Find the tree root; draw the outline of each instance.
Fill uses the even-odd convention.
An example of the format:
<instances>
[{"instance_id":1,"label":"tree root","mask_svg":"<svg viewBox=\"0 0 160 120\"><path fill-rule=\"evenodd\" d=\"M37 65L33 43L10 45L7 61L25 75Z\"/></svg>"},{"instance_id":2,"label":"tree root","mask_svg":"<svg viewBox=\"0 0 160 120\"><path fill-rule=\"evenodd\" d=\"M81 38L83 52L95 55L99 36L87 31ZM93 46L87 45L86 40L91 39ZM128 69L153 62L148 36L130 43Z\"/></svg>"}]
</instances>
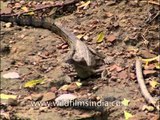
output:
<instances>
[{"instance_id":1,"label":"tree root","mask_svg":"<svg viewBox=\"0 0 160 120\"><path fill-rule=\"evenodd\" d=\"M144 97L148 103L152 104L154 106L158 109L160 108L156 105L157 101L156 99L152 97L148 91L146 86L144 80L142 72L142 64L141 60L137 59L136 62L136 74L139 86L140 86L141 92Z\"/></svg>"}]
</instances>

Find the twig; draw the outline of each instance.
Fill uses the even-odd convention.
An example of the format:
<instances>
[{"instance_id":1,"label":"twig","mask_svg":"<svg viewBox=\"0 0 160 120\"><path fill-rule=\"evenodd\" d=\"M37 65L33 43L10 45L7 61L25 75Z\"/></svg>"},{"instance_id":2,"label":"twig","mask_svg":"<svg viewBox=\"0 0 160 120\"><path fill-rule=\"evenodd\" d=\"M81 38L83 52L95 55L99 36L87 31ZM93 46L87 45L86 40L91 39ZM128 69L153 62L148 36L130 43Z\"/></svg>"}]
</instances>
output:
<instances>
[{"instance_id":1,"label":"twig","mask_svg":"<svg viewBox=\"0 0 160 120\"><path fill-rule=\"evenodd\" d=\"M0 13L1 16L17 16L31 12L39 11L40 10L49 8L58 7L64 7L64 6L73 4L78 2L81 0L72 0L68 1L69 2L65 1L60 4L48 5L46 5L42 7L31 10L30 10L26 12L25 11L20 13L16 13L10 14Z\"/></svg>"},{"instance_id":2,"label":"twig","mask_svg":"<svg viewBox=\"0 0 160 120\"><path fill-rule=\"evenodd\" d=\"M160 3L159 3L155 1L148 1L148 3L158 5L160 5Z\"/></svg>"},{"instance_id":3,"label":"twig","mask_svg":"<svg viewBox=\"0 0 160 120\"><path fill-rule=\"evenodd\" d=\"M160 15L160 11L159 11L152 17L154 18L150 18L153 16L150 16L146 22L146 23L150 23Z\"/></svg>"},{"instance_id":4,"label":"twig","mask_svg":"<svg viewBox=\"0 0 160 120\"><path fill-rule=\"evenodd\" d=\"M141 60L137 59L136 62L136 74L138 82L139 85L143 96L144 96L147 102L152 104L153 105L157 108L156 104L157 102L157 100L151 96L147 89L147 87L146 87L142 73L142 64Z\"/></svg>"}]
</instances>

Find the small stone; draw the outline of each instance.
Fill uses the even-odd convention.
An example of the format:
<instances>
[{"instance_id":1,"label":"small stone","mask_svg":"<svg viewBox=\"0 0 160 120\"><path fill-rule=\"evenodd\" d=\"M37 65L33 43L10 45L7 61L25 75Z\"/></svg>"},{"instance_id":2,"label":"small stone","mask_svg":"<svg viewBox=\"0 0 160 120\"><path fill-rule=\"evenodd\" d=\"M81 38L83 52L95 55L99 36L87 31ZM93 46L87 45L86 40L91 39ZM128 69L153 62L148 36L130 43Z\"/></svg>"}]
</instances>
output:
<instances>
[{"instance_id":1,"label":"small stone","mask_svg":"<svg viewBox=\"0 0 160 120\"><path fill-rule=\"evenodd\" d=\"M19 3L15 3L14 9L15 8L20 8L22 5Z\"/></svg>"},{"instance_id":2,"label":"small stone","mask_svg":"<svg viewBox=\"0 0 160 120\"><path fill-rule=\"evenodd\" d=\"M10 72L5 74L1 77L8 79L16 79L20 78L20 75L18 73L14 72Z\"/></svg>"},{"instance_id":3,"label":"small stone","mask_svg":"<svg viewBox=\"0 0 160 120\"><path fill-rule=\"evenodd\" d=\"M85 40L88 40L89 36L88 38L88 35L87 35L83 36L84 41Z\"/></svg>"},{"instance_id":4,"label":"small stone","mask_svg":"<svg viewBox=\"0 0 160 120\"><path fill-rule=\"evenodd\" d=\"M6 23L5 26L6 28L10 28L12 25L12 23L10 22Z\"/></svg>"},{"instance_id":5,"label":"small stone","mask_svg":"<svg viewBox=\"0 0 160 120\"><path fill-rule=\"evenodd\" d=\"M63 94L61 95L55 99L55 101L57 104L58 105L62 105L62 106L71 101L76 99L78 97L72 94Z\"/></svg>"},{"instance_id":6,"label":"small stone","mask_svg":"<svg viewBox=\"0 0 160 120\"><path fill-rule=\"evenodd\" d=\"M49 107L40 107L39 110L39 112L47 112L48 108Z\"/></svg>"},{"instance_id":7,"label":"small stone","mask_svg":"<svg viewBox=\"0 0 160 120\"><path fill-rule=\"evenodd\" d=\"M20 2L21 5L24 5L26 3L24 2L26 1L22 0Z\"/></svg>"}]
</instances>

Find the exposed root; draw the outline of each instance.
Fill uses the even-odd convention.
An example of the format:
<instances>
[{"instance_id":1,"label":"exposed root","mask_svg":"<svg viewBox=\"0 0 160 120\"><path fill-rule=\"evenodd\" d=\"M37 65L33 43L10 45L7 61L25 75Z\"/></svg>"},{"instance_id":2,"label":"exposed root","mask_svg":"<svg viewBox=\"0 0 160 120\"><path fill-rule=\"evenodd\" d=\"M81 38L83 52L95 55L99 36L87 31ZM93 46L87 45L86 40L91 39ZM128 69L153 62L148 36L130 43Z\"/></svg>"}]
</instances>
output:
<instances>
[{"instance_id":1,"label":"exposed root","mask_svg":"<svg viewBox=\"0 0 160 120\"><path fill-rule=\"evenodd\" d=\"M142 73L142 64L141 60L137 59L136 62L136 74L138 82L139 85L143 96L144 96L147 102L153 105L158 109L159 109L157 105L156 107L157 100L151 96L147 89L147 87L146 87Z\"/></svg>"}]
</instances>

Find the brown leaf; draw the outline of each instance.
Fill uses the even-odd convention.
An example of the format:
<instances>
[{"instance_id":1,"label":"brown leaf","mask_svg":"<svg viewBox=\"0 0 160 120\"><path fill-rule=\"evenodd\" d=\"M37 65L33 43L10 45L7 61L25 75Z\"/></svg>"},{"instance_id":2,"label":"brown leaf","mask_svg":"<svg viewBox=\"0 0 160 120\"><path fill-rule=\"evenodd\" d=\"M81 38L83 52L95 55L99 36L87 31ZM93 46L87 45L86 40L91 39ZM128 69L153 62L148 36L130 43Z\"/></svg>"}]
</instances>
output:
<instances>
[{"instance_id":1,"label":"brown leaf","mask_svg":"<svg viewBox=\"0 0 160 120\"><path fill-rule=\"evenodd\" d=\"M153 64L148 64L150 65L145 65L144 68L146 70L151 70L155 69L156 66Z\"/></svg>"},{"instance_id":2,"label":"brown leaf","mask_svg":"<svg viewBox=\"0 0 160 120\"><path fill-rule=\"evenodd\" d=\"M71 83L68 88L68 91L74 91L78 89L79 88L76 83Z\"/></svg>"},{"instance_id":3,"label":"brown leaf","mask_svg":"<svg viewBox=\"0 0 160 120\"><path fill-rule=\"evenodd\" d=\"M105 17L112 17L114 15L110 12L107 12L105 15Z\"/></svg>"},{"instance_id":4,"label":"brown leaf","mask_svg":"<svg viewBox=\"0 0 160 120\"><path fill-rule=\"evenodd\" d=\"M116 40L116 36L114 35L111 35L107 36L107 41L112 42L114 42Z\"/></svg>"},{"instance_id":5,"label":"brown leaf","mask_svg":"<svg viewBox=\"0 0 160 120\"><path fill-rule=\"evenodd\" d=\"M43 97L43 95L41 94L31 94L32 100L37 101L42 99Z\"/></svg>"},{"instance_id":6,"label":"brown leaf","mask_svg":"<svg viewBox=\"0 0 160 120\"><path fill-rule=\"evenodd\" d=\"M115 64L110 67L110 71L116 70L118 72L122 71L124 69L120 67L119 66Z\"/></svg>"},{"instance_id":7,"label":"brown leaf","mask_svg":"<svg viewBox=\"0 0 160 120\"><path fill-rule=\"evenodd\" d=\"M6 8L1 10L1 14L11 14L12 12L12 8Z\"/></svg>"},{"instance_id":8,"label":"brown leaf","mask_svg":"<svg viewBox=\"0 0 160 120\"><path fill-rule=\"evenodd\" d=\"M127 79L128 75L127 71L120 71L122 72L118 73L118 78L123 79Z\"/></svg>"},{"instance_id":9,"label":"brown leaf","mask_svg":"<svg viewBox=\"0 0 160 120\"><path fill-rule=\"evenodd\" d=\"M51 92L48 92L43 94L43 98L42 101L46 102L47 101L54 100L56 98L55 94Z\"/></svg>"},{"instance_id":10,"label":"brown leaf","mask_svg":"<svg viewBox=\"0 0 160 120\"><path fill-rule=\"evenodd\" d=\"M156 73L156 70L144 70L143 73L145 75L152 75Z\"/></svg>"}]
</instances>

